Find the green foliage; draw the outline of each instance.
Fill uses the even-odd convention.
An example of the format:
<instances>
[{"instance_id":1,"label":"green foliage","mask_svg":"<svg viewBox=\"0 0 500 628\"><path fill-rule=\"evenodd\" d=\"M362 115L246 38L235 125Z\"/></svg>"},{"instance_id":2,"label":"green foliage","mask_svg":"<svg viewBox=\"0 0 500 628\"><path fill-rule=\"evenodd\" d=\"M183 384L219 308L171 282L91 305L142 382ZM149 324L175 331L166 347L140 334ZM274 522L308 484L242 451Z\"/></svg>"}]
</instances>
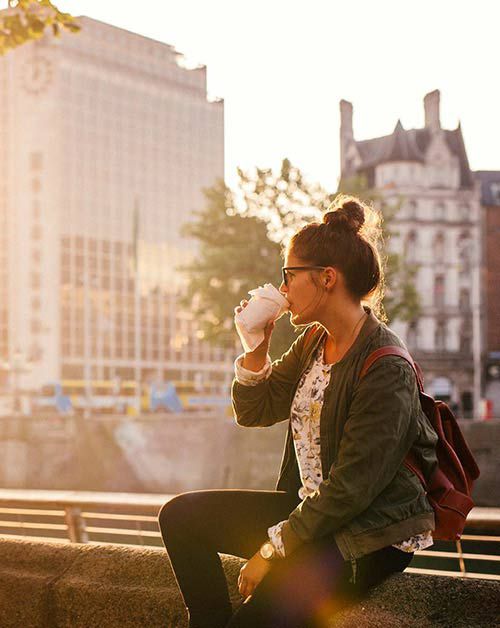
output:
<instances>
[{"instance_id":1,"label":"green foliage","mask_svg":"<svg viewBox=\"0 0 500 628\"><path fill-rule=\"evenodd\" d=\"M248 172L238 169L239 182L236 196L239 206L238 210L244 215L259 217L267 223L269 237L275 241L281 241L284 245L294 232L303 225L313 220L321 220L321 216L335 198L335 194L329 194L320 184L308 182L298 168L292 165L286 157L282 162L280 171L276 174L270 169L261 169L257 168Z\"/></svg>"},{"instance_id":2,"label":"green foliage","mask_svg":"<svg viewBox=\"0 0 500 628\"><path fill-rule=\"evenodd\" d=\"M199 243L199 254L197 262L179 269L187 273L189 278L186 294L181 301L182 305L193 312L205 340L215 345L230 348L235 346L236 336L233 323L234 309L242 299L249 298L248 291L269 282L279 286L281 261L279 244L268 239L266 223L257 217L243 216L233 211L234 201L232 191L219 181L215 186L205 192L207 203L203 210L196 212L197 220L184 226L183 235L193 238ZM290 325L283 318L278 322L273 338L273 355L279 355L288 348L293 337Z\"/></svg>"},{"instance_id":3,"label":"green foliage","mask_svg":"<svg viewBox=\"0 0 500 628\"><path fill-rule=\"evenodd\" d=\"M205 339L216 346L234 347L237 339L233 321L234 309L242 299L248 298L248 291L270 281L276 286L280 285L281 249L295 231L308 222L319 219L337 195L326 192L320 185L307 182L298 168L285 158L278 173L268 169L238 170L239 179L234 192L220 182L206 191L207 206L195 213L195 221L184 226L183 234L198 241L199 251L197 262L181 269L187 274L187 290L181 304L193 312ZM414 270L408 268L396 254L385 254L387 287L384 306L389 318L413 318L418 310L418 298L412 282ZM271 356L276 358L289 348L297 334L285 314L277 323L271 345ZM381 197L369 190L363 178L344 182L339 191L354 194L379 206L383 205ZM384 207L386 238L392 235L389 228L394 209Z\"/></svg>"},{"instance_id":4,"label":"green foliage","mask_svg":"<svg viewBox=\"0 0 500 628\"><path fill-rule=\"evenodd\" d=\"M75 21L74 17L67 13L62 12L49 0L9 0L8 8L0 13L0 55L29 41L40 39L44 34L46 28L50 26L53 36L59 37L62 28L74 33L79 31L80 27Z\"/></svg>"},{"instance_id":5,"label":"green foliage","mask_svg":"<svg viewBox=\"0 0 500 628\"><path fill-rule=\"evenodd\" d=\"M411 321L417 319L420 313L420 299L415 287L415 278L417 271L417 267L408 265L400 254L388 253L386 264L386 288L384 302L384 308L389 321L397 319L405 321Z\"/></svg>"}]
</instances>

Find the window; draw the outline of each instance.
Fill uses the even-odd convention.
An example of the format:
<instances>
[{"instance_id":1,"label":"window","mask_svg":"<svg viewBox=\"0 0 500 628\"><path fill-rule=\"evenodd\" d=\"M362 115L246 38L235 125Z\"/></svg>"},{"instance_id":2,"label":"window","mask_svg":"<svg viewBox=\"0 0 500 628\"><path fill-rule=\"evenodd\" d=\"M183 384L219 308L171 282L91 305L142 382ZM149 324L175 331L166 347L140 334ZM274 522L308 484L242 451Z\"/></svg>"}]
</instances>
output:
<instances>
[{"instance_id":1,"label":"window","mask_svg":"<svg viewBox=\"0 0 500 628\"><path fill-rule=\"evenodd\" d=\"M447 332L446 327L446 321L442 320L438 320L436 324L435 333L435 349L439 351L444 351L446 348L446 336Z\"/></svg>"},{"instance_id":2,"label":"window","mask_svg":"<svg viewBox=\"0 0 500 628\"><path fill-rule=\"evenodd\" d=\"M417 235L416 231L412 231L408 232L405 238L404 243L404 256L406 261L410 263L415 263L417 256Z\"/></svg>"},{"instance_id":3,"label":"window","mask_svg":"<svg viewBox=\"0 0 500 628\"><path fill-rule=\"evenodd\" d=\"M34 334L39 334L41 331L41 322L39 319L35 319L35 318L31 320L31 332Z\"/></svg>"},{"instance_id":4,"label":"window","mask_svg":"<svg viewBox=\"0 0 500 628\"><path fill-rule=\"evenodd\" d=\"M496 182L491 184L490 188L493 200L495 204L500 204L500 182Z\"/></svg>"},{"instance_id":5,"label":"window","mask_svg":"<svg viewBox=\"0 0 500 628\"><path fill-rule=\"evenodd\" d=\"M38 152L34 152L30 154L30 167L32 171L37 171L41 170L43 163L43 158L42 153Z\"/></svg>"},{"instance_id":6,"label":"window","mask_svg":"<svg viewBox=\"0 0 500 628\"><path fill-rule=\"evenodd\" d=\"M30 348L29 357L30 361L36 362L40 361L43 356L44 353L42 347L40 347L37 343L33 343Z\"/></svg>"},{"instance_id":7,"label":"window","mask_svg":"<svg viewBox=\"0 0 500 628\"><path fill-rule=\"evenodd\" d=\"M407 204L406 209L407 218L410 220L413 220L417 218L417 204L415 201L411 201Z\"/></svg>"},{"instance_id":8,"label":"window","mask_svg":"<svg viewBox=\"0 0 500 628\"><path fill-rule=\"evenodd\" d=\"M466 231L461 233L458 238L457 246L460 268L460 273L466 274L470 273L472 265L472 240L469 232Z\"/></svg>"},{"instance_id":9,"label":"window","mask_svg":"<svg viewBox=\"0 0 500 628\"><path fill-rule=\"evenodd\" d=\"M434 219L438 221L441 221L445 220L445 207L443 203L438 203L435 205L434 212Z\"/></svg>"},{"instance_id":10,"label":"window","mask_svg":"<svg viewBox=\"0 0 500 628\"><path fill-rule=\"evenodd\" d=\"M434 307L440 308L444 306L445 284L445 276L440 274L435 276L434 285Z\"/></svg>"},{"instance_id":11,"label":"window","mask_svg":"<svg viewBox=\"0 0 500 628\"><path fill-rule=\"evenodd\" d=\"M407 339L408 346L413 349L418 348L418 335L419 331L418 326L418 321L414 320L409 322L408 328Z\"/></svg>"},{"instance_id":12,"label":"window","mask_svg":"<svg viewBox=\"0 0 500 628\"><path fill-rule=\"evenodd\" d=\"M444 261L445 245L444 233L438 232L434 239L434 254L436 262L441 263Z\"/></svg>"},{"instance_id":13,"label":"window","mask_svg":"<svg viewBox=\"0 0 500 628\"><path fill-rule=\"evenodd\" d=\"M470 220L470 209L468 205L464 203L460 205L459 210L459 219L462 221L466 221Z\"/></svg>"},{"instance_id":14,"label":"window","mask_svg":"<svg viewBox=\"0 0 500 628\"><path fill-rule=\"evenodd\" d=\"M42 232L40 224L36 224L32 226L31 231L31 238L34 240L40 240L42 236Z\"/></svg>"},{"instance_id":15,"label":"window","mask_svg":"<svg viewBox=\"0 0 500 628\"><path fill-rule=\"evenodd\" d=\"M41 216L41 210L40 206L38 202L35 202L33 205L32 214L34 221L39 221Z\"/></svg>"},{"instance_id":16,"label":"window","mask_svg":"<svg viewBox=\"0 0 500 628\"><path fill-rule=\"evenodd\" d=\"M470 290L467 288L461 288L459 298L459 306L461 310L468 309L470 308Z\"/></svg>"},{"instance_id":17,"label":"window","mask_svg":"<svg viewBox=\"0 0 500 628\"><path fill-rule=\"evenodd\" d=\"M466 353L471 353L472 349L472 327L470 319L463 319L460 328L460 340L459 338L460 346L460 351Z\"/></svg>"}]
</instances>

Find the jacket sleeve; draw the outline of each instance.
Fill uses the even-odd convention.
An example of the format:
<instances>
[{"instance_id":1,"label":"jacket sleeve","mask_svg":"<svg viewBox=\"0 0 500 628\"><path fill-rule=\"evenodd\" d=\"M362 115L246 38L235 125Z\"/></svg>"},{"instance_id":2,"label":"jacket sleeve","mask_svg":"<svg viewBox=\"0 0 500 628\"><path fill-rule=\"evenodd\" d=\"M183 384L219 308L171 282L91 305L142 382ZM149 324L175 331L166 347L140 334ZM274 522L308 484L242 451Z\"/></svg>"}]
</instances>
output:
<instances>
[{"instance_id":1,"label":"jacket sleeve","mask_svg":"<svg viewBox=\"0 0 500 628\"><path fill-rule=\"evenodd\" d=\"M279 359L273 362L270 376L264 381L253 386L244 386L233 379L231 395L233 411L237 424L247 427L267 427L289 418L292 400L292 393L299 374L301 353L303 348L304 339L307 329L294 342L288 351Z\"/></svg>"},{"instance_id":2,"label":"jacket sleeve","mask_svg":"<svg viewBox=\"0 0 500 628\"><path fill-rule=\"evenodd\" d=\"M337 531L365 510L394 478L417 436L418 429L416 414L420 405L416 381L411 367L400 358L387 357L378 360L359 383L353 395L348 417L344 429L335 466L330 469L328 477L320 485L317 491L303 500L290 515L282 530L286 556L292 552L298 545Z\"/></svg>"}]
</instances>

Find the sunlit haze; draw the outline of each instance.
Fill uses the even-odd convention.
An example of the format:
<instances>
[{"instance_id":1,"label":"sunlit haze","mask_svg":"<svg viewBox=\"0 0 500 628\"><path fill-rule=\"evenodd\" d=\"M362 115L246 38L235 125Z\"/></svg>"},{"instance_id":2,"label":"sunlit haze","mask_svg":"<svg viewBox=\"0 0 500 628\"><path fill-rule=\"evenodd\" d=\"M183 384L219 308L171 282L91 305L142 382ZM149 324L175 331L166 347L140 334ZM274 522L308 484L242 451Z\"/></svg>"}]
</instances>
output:
<instances>
[{"instance_id":1,"label":"sunlit haze","mask_svg":"<svg viewBox=\"0 0 500 628\"><path fill-rule=\"evenodd\" d=\"M498 30L500 6L495 0L479 0L472 4L447 1L400 2L395 0L338 2L327 1L201 0L124 2L120 0L60 1L55 4L75 15L85 15L175 46L192 61L207 64L209 94L225 98L226 178L231 182L236 166L276 166L285 155L312 177L333 188L339 175L338 102L343 98L354 103L354 136L363 139L391 133L399 117L406 128L423 126L423 95L434 89L441 89L441 117L444 128L455 128L460 119L472 169L499 169L498 145L500 138L500 86L494 69L498 58Z\"/></svg>"}]
</instances>

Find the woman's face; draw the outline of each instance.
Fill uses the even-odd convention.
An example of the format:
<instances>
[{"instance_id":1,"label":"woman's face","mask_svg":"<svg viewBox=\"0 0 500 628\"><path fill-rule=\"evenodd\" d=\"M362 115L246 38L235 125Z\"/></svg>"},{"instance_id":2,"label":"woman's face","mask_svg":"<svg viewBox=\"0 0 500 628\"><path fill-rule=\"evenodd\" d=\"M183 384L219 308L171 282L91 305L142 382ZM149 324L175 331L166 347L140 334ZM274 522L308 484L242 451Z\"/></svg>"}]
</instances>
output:
<instances>
[{"instance_id":1,"label":"woman's face","mask_svg":"<svg viewBox=\"0 0 500 628\"><path fill-rule=\"evenodd\" d=\"M320 281L320 276L322 271L312 270L291 270L286 272L287 278L287 285L282 281L279 288L280 292L285 295L290 303L290 320L295 325L301 325L317 320L318 308L324 299L325 293L321 288ZM284 267L312 266L311 264L293 255L293 252L287 252L284 261ZM316 276L316 284L312 278L313 272Z\"/></svg>"}]
</instances>

